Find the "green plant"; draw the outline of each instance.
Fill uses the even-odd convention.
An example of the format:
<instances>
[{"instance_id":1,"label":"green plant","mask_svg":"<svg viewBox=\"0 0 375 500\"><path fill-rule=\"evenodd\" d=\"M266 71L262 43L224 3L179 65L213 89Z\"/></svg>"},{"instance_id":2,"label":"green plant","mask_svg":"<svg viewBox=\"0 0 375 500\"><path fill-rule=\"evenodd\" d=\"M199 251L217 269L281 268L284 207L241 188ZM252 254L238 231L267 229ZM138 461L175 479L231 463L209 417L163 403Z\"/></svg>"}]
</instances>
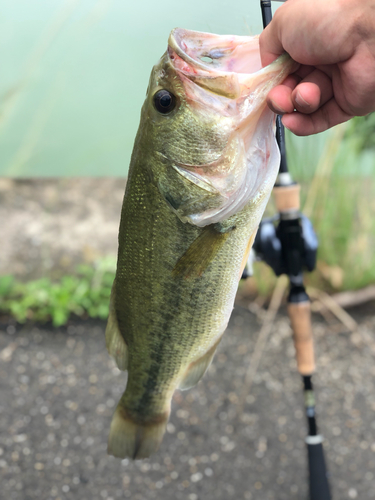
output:
<instances>
[{"instance_id":1,"label":"green plant","mask_svg":"<svg viewBox=\"0 0 375 500\"><path fill-rule=\"evenodd\" d=\"M81 316L86 314L91 317L105 319L108 315L109 298L114 277L116 262L113 257L106 257L96 262L93 266L85 265L78 266L76 275L64 276L59 282L53 282L47 277L25 283L18 282L13 276L0 276L0 314L10 314L18 321L34 320L43 322L51 319L55 327L66 323L71 313Z\"/></svg>"}]
</instances>

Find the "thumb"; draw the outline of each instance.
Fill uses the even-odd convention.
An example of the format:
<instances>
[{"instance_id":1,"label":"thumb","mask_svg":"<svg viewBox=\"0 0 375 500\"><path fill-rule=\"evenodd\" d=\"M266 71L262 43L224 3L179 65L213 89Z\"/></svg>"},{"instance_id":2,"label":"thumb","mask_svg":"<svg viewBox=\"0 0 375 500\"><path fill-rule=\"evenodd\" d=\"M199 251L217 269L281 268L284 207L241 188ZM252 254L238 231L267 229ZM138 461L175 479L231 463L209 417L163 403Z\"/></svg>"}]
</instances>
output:
<instances>
[{"instance_id":1,"label":"thumb","mask_svg":"<svg viewBox=\"0 0 375 500\"><path fill-rule=\"evenodd\" d=\"M272 62L278 57L286 51L283 47L278 35L278 25L277 20L273 19L267 27L263 31L260 36L259 41L261 62L263 67L267 66Z\"/></svg>"},{"instance_id":2,"label":"thumb","mask_svg":"<svg viewBox=\"0 0 375 500\"><path fill-rule=\"evenodd\" d=\"M259 39L261 60L263 67L269 64L282 54L289 51L285 49L285 36L298 30L303 13L306 0L289 0L277 8L271 21L261 34Z\"/></svg>"}]
</instances>

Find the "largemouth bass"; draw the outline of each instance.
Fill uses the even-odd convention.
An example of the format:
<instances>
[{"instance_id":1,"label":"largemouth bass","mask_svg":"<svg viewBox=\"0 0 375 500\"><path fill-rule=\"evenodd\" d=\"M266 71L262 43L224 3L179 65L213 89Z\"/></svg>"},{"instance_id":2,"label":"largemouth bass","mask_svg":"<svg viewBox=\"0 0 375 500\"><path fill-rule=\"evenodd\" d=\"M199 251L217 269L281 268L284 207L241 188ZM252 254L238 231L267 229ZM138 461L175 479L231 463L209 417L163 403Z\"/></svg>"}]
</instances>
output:
<instances>
[{"instance_id":1,"label":"largemouth bass","mask_svg":"<svg viewBox=\"0 0 375 500\"><path fill-rule=\"evenodd\" d=\"M123 204L119 234L118 265L112 292L109 318L106 333L107 348L120 369L128 371L127 386L112 418L107 452L118 457L144 458L156 451L162 439L169 416L172 396L176 388L187 389L196 384L208 368L229 320L239 280L278 171L279 153L274 136L274 115L265 104L268 92L294 70L294 63L286 53L266 68L261 68L258 37L224 36L174 29L169 38L167 51L153 68L135 142Z\"/></svg>"}]
</instances>

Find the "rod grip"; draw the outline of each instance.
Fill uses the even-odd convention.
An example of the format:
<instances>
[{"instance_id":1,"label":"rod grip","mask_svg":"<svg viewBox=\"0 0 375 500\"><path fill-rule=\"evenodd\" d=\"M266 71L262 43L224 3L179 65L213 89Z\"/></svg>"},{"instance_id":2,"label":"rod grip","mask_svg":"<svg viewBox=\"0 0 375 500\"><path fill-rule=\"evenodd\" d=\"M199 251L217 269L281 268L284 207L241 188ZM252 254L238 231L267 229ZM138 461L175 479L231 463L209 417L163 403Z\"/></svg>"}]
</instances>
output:
<instances>
[{"instance_id":1,"label":"rod grip","mask_svg":"<svg viewBox=\"0 0 375 500\"><path fill-rule=\"evenodd\" d=\"M274 186L273 190L273 194L275 202L276 207L279 212L283 212L292 210L298 211L300 208L300 184L293 184L288 186Z\"/></svg>"},{"instance_id":2,"label":"rod grip","mask_svg":"<svg viewBox=\"0 0 375 500\"><path fill-rule=\"evenodd\" d=\"M311 375L315 370L315 361L313 340L311 322L311 308L309 300L304 302L294 303L288 303L288 312L290 319L293 332L293 338L296 351L296 355L298 371L302 375Z\"/></svg>"},{"instance_id":3,"label":"rod grip","mask_svg":"<svg viewBox=\"0 0 375 500\"><path fill-rule=\"evenodd\" d=\"M310 500L331 500L331 495L327 475L324 455L322 443L315 444L307 444L308 450L309 476Z\"/></svg>"}]
</instances>

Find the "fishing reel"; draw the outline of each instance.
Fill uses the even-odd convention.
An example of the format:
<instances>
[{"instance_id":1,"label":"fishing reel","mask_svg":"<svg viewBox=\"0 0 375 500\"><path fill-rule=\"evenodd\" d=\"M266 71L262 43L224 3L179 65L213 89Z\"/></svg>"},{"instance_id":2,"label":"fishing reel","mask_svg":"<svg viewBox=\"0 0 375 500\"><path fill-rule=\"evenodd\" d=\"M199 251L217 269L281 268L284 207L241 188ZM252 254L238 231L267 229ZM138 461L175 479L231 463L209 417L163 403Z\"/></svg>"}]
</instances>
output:
<instances>
[{"instance_id":1,"label":"fishing reel","mask_svg":"<svg viewBox=\"0 0 375 500\"><path fill-rule=\"evenodd\" d=\"M299 276L303 270L313 271L316 266L316 260L318 245L318 240L311 222L305 215L301 214L292 218L285 218L284 214L279 214L272 217L266 218L261 221L253 246L253 252L242 276L242 280L252 275L252 262L255 260L261 260L271 267L277 277L286 273L292 279Z\"/></svg>"},{"instance_id":2,"label":"fishing reel","mask_svg":"<svg viewBox=\"0 0 375 500\"><path fill-rule=\"evenodd\" d=\"M283 214L263 219L260 224L253 246L256 255L258 259L262 260L269 265L277 276L284 274L291 276L297 276L302 270L306 270L310 272L315 268L318 243L317 237L310 221L306 216L302 214L294 218L284 218Z\"/></svg>"}]
</instances>

